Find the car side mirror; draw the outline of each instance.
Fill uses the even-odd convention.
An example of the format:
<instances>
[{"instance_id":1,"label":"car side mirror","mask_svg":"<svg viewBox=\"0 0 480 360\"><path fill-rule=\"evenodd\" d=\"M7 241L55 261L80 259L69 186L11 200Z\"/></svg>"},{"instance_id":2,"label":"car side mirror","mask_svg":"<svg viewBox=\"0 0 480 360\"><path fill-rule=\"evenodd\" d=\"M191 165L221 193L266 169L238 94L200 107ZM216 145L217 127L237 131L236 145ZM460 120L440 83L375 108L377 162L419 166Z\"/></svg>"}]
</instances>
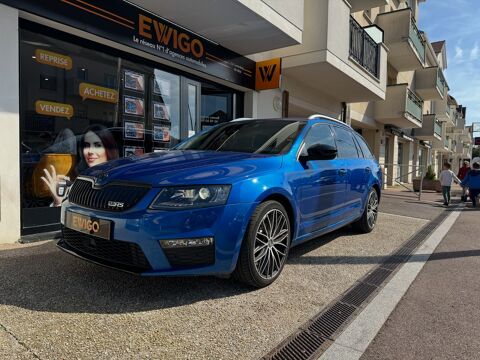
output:
<instances>
[{"instance_id":1,"label":"car side mirror","mask_svg":"<svg viewBox=\"0 0 480 360\"><path fill-rule=\"evenodd\" d=\"M330 145L324 144L314 144L307 149L307 155L302 155L300 158L303 162L315 160L331 160L337 157L337 148Z\"/></svg>"}]
</instances>

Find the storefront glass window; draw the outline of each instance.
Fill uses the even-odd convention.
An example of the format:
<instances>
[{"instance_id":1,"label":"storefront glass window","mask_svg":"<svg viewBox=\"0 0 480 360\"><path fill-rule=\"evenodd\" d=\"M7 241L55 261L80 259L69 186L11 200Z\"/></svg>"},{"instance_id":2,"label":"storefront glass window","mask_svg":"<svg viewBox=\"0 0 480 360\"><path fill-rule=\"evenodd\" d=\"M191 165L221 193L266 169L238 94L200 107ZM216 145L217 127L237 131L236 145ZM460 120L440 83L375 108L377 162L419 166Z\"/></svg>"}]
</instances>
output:
<instances>
[{"instance_id":1,"label":"storefront glass window","mask_svg":"<svg viewBox=\"0 0 480 360\"><path fill-rule=\"evenodd\" d=\"M202 130L217 124L228 121L233 119L233 95L231 91L226 91L209 84L202 84L201 105L201 128Z\"/></svg>"},{"instance_id":2,"label":"storefront glass window","mask_svg":"<svg viewBox=\"0 0 480 360\"><path fill-rule=\"evenodd\" d=\"M60 204L65 192L68 180L72 180L85 168L119 156L118 145L115 136L107 128L112 127L117 116L118 86L118 62L116 58L26 30L22 30L20 47L21 117L21 150L23 217L24 227L57 223L59 219L59 210L55 207ZM31 211L43 207L41 212Z\"/></svg>"},{"instance_id":3,"label":"storefront glass window","mask_svg":"<svg viewBox=\"0 0 480 360\"><path fill-rule=\"evenodd\" d=\"M20 84L22 199L22 233L27 234L45 230L49 227L58 228L60 217L59 205L67 193L69 185L84 169L116 158L166 150L177 144L183 136L189 136L198 130L198 114L202 111L202 127L232 119L232 91L217 89L213 84L195 81L186 83L181 75L158 69L153 62L139 61L116 56L81 46L61 35L57 39L32 30L27 26L20 33ZM186 102L182 100L182 96L187 96ZM199 96L202 90L202 104ZM181 106L188 108L182 111Z\"/></svg>"}]
</instances>

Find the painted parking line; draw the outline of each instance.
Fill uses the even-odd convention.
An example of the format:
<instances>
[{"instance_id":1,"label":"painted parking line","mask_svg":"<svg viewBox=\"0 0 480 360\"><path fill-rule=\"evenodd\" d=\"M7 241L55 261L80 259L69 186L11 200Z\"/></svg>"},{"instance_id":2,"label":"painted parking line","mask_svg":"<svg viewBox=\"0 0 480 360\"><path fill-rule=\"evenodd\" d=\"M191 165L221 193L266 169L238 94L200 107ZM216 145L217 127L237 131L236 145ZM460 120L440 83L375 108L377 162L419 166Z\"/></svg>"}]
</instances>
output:
<instances>
[{"instance_id":1,"label":"painted parking line","mask_svg":"<svg viewBox=\"0 0 480 360\"><path fill-rule=\"evenodd\" d=\"M444 221L426 240L369 304L343 332L319 359L324 360L355 360L360 358L368 347L392 312L405 294L427 261L453 225L459 216L464 207L458 207L458 211L453 211Z\"/></svg>"}]
</instances>

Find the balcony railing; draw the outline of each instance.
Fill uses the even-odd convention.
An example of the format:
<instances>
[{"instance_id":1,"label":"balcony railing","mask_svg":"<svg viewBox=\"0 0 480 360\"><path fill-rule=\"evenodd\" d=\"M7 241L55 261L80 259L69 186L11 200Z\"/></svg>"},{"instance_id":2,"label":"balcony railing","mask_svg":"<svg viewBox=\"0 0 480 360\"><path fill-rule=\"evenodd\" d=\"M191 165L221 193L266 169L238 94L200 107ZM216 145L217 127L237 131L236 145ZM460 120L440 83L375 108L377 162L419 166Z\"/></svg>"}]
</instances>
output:
<instances>
[{"instance_id":1,"label":"balcony railing","mask_svg":"<svg viewBox=\"0 0 480 360\"><path fill-rule=\"evenodd\" d=\"M409 36L422 61L424 64L425 60L425 42L418 29L416 25L416 20L412 17L411 16L410 27Z\"/></svg>"},{"instance_id":2,"label":"balcony railing","mask_svg":"<svg viewBox=\"0 0 480 360\"><path fill-rule=\"evenodd\" d=\"M350 56L370 73L378 79L379 73L379 46L352 16L350 19L350 43L349 50Z\"/></svg>"},{"instance_id":3,"label":"balcony railing","mask_svg":"<svg viewBox=\"0 0 480 360\"><path fill-rule=\"evenodd\" d=\"M436 120L435 119L434 126L434 133L440 137L442 136L442 123L440 121Z\"/></svg>"},{"instance_id":4,"label":"balcony railing","mask_svg":"<svg viewBox=\"0 0 480 360\"><path fill-rule=\"evenodd\" d=\"M445 78L444 78L442 70L439 67L437 70L437 83L436 85L442 96L444 96L446 87L447 86Z\"/></svg>"},{"instance_id":5,"label":"balcony railing","mask_svg":"<svg viewBox=\"0 0 480 360\"><path fill-rule=\"evenodd\" d=\"M406 112L420 122L422 122L422 117L423 101L409 89L407 87L407 91L408 95L407 97Z\"/></svg>"}]
</instances>

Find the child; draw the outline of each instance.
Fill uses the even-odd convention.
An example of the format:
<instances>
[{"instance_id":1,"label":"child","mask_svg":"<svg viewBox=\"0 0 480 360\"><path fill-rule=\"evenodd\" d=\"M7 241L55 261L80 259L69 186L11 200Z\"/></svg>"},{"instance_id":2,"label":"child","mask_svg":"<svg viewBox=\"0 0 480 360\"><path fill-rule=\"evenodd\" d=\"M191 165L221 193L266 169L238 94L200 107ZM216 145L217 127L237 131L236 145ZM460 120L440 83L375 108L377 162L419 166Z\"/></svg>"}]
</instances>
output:
<instances>
[{"instance_id":1,"label":"child","mask_svg":"<svg viewBox=\"0 0 480 360\"><path fill-rule=\"evenodd\" d=\"M439 177L442 187L442 192L444 200L444 205L448 206L450 202L450 197L451 199L450 193L453 180L454 180L458 183L462 183L461 182L455 174L450 170L451 168L451 164L449 163L444 163L443 167L443 171L441 172Z\"/></svg>"},{"instance_id":2,"label":"child","mask_svg":"<svg viewBox=\"0 0 480 360\"><path fill-rule=\"evenodd\" d=\"M462 181L461 185L469 187L469 192L473 207L477 207L477 197L480 193L480 158L475 158L472 162L472 169L468 173L464 180Z\"/></svg>"}]
</instances>

